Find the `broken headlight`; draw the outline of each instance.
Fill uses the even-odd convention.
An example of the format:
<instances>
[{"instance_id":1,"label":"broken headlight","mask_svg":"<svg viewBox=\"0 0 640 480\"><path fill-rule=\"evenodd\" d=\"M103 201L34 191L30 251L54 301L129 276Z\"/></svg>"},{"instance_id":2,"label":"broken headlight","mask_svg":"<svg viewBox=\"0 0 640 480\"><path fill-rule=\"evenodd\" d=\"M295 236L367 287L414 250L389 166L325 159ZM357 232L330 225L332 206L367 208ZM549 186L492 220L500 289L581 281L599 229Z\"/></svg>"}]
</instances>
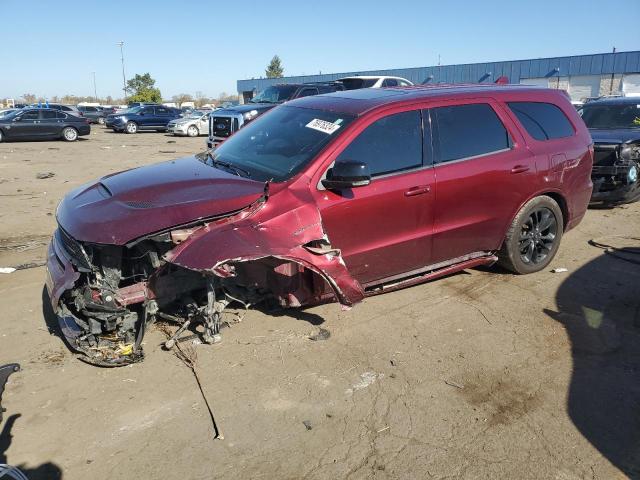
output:
<instances>
[{"instance_id":1,"label":"broken headlight","mask_svg":"<svg viewBox=\"0 0 640 480\"><path fill-rule=\"evenodd\" d=\"M635 161L640 160L640 144L626 144L621 148L620 153L620 159L625 160L633 160Z\"/></svg>"}]
</instances>

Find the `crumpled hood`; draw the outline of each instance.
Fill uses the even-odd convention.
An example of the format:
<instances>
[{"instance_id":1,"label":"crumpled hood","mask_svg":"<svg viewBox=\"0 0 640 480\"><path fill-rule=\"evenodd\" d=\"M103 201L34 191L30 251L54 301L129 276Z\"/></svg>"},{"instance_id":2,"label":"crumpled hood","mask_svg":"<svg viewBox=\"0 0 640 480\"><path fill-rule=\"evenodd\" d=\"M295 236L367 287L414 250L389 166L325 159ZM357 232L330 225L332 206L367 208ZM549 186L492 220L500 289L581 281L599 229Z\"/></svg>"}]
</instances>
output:
<instances>
[{"instance_id":1,"label":"crumpled hood","mask_svg":"<svg viewBox=\"0 0 640 480\"><path fill-rule=\"evenodd\" d=\"M104 177L98 181L84 185L70 192L59 205L57 215L58 224L75 239L86 242L122 245L143 236L181 225L239 210L259 199L264 193L264 183L237 176L204 164L194 156L125 171Z\"/></svg>"},{"instance_id":2,"label":"crumpled hood","mask_svg":"<svg viewBox=\"0 0 640 480\"><path fill-rule=\"evenodd\" d=\"M640 129L626 128L619 129L588 129L595 144L596 143L607 143L611 144L615 143L620 144L632 141L640 140Z\"/></svg>"}]
</instances>

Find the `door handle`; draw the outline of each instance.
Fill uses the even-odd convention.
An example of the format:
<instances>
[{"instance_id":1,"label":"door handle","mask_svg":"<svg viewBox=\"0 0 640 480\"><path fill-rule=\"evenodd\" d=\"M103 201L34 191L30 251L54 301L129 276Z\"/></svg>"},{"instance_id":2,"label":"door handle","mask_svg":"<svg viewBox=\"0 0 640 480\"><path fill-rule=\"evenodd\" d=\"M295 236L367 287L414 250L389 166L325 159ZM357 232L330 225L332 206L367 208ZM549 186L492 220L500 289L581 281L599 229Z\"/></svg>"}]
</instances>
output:
<instances>
[{"instance_id":1,"label":"door handle","mask_svg":"<svg viewBox=\"0 0 640 480\"><path fill-rule=\"evenodd\" d=\"M522 173L530 170L530 167L527 165L516 165L511 169L511 173L514 174Z\"/></svg>"},{"instance_id":2,"label":"door handle","mask_svg":"<svg viewBox=\"0 0 640 480\"><path fill-rule=\"evenodd\" d=\"M430 186L415 186L406 191L404 195L408 197L413 196L424 194L430 192Z\"/></svg>"}]
</instances>

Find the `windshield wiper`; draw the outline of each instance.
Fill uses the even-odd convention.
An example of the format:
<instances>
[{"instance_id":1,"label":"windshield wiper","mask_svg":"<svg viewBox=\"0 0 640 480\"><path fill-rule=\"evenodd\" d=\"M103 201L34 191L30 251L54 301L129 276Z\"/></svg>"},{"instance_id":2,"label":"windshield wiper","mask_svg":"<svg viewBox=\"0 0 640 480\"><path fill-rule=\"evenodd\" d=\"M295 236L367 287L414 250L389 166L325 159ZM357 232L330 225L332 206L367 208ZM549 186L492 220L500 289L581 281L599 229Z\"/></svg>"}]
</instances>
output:
<instances>
[{"instance_id":1,"label":"windshield wiper","mask_svg":"<svg viewBox=\"0 0 640 480\"><path fill-rule=\"evenodd\" d=\"M213 166L218 167L222 167L232 171L235 174L242 177L249 178L251 177L251 173L247 170L237 166L229 162L219 160L214 157L211 152L207 152L208 155L212 162Z\"/></svg>"}]
</instances>

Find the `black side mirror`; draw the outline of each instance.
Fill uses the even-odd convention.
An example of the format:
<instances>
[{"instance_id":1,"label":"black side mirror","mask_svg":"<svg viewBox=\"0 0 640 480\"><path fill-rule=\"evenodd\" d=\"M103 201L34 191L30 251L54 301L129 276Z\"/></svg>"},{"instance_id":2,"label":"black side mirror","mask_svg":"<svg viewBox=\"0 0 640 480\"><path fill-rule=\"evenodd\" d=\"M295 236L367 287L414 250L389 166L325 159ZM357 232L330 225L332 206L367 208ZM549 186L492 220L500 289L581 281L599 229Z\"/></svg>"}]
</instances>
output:
<instances>
[{"instance_id":1,"label":"black side mirror","mask_svg":"<svg viewBox=\"0 0 640 480\"><path fill-rule=\"evenodd\" d=\"M371 184L371 177L368 165L363 162L353 161L341 161L336 163L327 172L326 178L322 180L322 185L329 190L338 190L364 186Z\"/></svg>"}]
</instances>

